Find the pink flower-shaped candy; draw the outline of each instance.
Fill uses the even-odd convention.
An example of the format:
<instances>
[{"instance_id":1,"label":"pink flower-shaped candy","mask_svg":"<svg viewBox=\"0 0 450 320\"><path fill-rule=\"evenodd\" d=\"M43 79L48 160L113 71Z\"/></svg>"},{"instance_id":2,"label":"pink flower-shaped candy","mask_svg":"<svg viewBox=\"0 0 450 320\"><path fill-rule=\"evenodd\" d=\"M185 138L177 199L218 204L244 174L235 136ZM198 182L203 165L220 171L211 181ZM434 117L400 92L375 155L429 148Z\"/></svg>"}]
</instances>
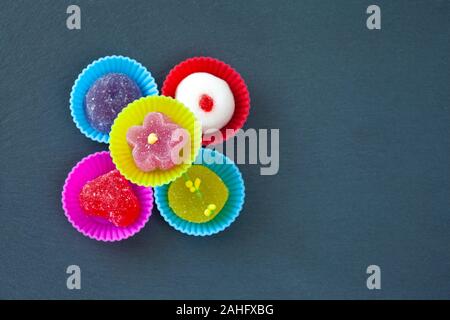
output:
<instances>
[{"instance_id":1,"label":"pink flower-shaped candy","mask_svg":"<svg viewBox=\"0 0 450 320\"><path fill-rule=\"evenodd\" d=\"M165 170L169 169L182 162L189 153L190 145L190 137L188 131L176 124L172 122L170 118L159 112L151 112L144 117L143 126L133 126L128 129L126 137L127 141L132 148L132 156L137 167L144 172L152 171L158 169Z\"/></svg>"}]
</instances>

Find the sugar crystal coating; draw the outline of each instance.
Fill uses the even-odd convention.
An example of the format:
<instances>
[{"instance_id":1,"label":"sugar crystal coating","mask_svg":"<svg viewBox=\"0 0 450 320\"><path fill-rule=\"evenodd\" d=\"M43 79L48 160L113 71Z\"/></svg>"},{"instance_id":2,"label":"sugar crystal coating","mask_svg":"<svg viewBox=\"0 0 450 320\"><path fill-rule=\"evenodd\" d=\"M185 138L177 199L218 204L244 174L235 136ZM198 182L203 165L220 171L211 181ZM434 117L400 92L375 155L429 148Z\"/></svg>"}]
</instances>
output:
<instances>
[{"instance_id":1,"label":"sugar crystal coating","mask_svg":"<svg viewBox=\"0 0 450 320\"><path fill-rule=\"evenodd\" d=\"M188 151L184 152L183 149L190 150L190 136L187 130L172 122L170 118L163 114L158 112L151 112L144 117L143 126L133 126L128 129L126 136L127 141L132 149L132 156L137 167L144 172L149 172L158 169L165 170L169 169L182 162L189 153Z\"/></svg>"},{"instance_id":2,"label":"sugar crystal coating","mask_svg":"<svg viewBox=\"0 0 450 320\"><path fill-rule=\"evenodd\" d=\"M85 98L85 109L87 118L92 127L101 132L107 133L109 132L114 121L120 111L131 102L141 97L142 95L140 90L135 81L124 74L116 73L108 73L95 81L88 91Z\"/></svg>"},{"instance_id":3,"label":"sugar crystal coating","mask_svg":"<svg viewBox=\"0 0 450 320\"><path fill-rule=\"evenodd\" d=\"M80 206L87 215L104 218L119 227L125 227L130 225L136 221L140 213L140 206L138 198L134 193L130 184L117 170L113 170L88 182L84 185L80 193L79 198Z\"/></svg>"}]
</instances>

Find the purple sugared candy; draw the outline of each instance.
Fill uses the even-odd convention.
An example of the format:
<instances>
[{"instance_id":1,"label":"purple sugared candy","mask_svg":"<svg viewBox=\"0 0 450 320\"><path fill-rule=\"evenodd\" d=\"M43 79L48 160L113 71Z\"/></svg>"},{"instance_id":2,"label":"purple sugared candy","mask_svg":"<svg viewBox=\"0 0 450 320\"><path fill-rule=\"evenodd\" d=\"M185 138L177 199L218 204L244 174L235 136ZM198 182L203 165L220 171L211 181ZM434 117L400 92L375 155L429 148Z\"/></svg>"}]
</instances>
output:
<instances>
[{"instance_id":1,"label":"purple sugared candy","mask_svg":"<svg viewBox=\"0 0 450 320\"><path fill-rule=\"evenodd\" d=\"M119 112L131 102L141 97L142 97L141 91L135 82L130 78L124 74L116 73L109 73L97 79L87 92L85 99L85 103L86 117L93 128L101 132L109 133L112 125Z\"/></svg>"}]
</instances>

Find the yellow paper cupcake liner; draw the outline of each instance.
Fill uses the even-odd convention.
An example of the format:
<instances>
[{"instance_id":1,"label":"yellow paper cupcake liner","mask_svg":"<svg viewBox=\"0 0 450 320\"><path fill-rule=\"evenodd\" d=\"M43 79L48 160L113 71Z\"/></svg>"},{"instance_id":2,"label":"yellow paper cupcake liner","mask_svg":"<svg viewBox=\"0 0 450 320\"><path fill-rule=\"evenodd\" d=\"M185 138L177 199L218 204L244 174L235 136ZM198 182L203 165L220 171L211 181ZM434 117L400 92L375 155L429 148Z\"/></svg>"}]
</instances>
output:
<instances>
[{"instance_id":1,"label":"yellow paper cupcake liner","mask_svg":"<svg viewBox=\"0 0 450 320\"><path fill-rule=\"evenodd\" d=\"M148 96L134 101L124 108L113 123L110 134L110 149L112 160L122 175L135 184L148 187L160 186L168 183L174 180L187 171L194 161L201 146L201 125L192 112L179 101L169 97L161 96ZM132 149L129 145L126 139L126 133L131 126L138 125L142 125L145 116L151 112L159 112L164 114L169 117L172 121L188 131L190 135L191 143L191 148L188 160L168 170L156 170L149 172L143 172L135 164L132 154Z\"/></svg>"}]
</instances>

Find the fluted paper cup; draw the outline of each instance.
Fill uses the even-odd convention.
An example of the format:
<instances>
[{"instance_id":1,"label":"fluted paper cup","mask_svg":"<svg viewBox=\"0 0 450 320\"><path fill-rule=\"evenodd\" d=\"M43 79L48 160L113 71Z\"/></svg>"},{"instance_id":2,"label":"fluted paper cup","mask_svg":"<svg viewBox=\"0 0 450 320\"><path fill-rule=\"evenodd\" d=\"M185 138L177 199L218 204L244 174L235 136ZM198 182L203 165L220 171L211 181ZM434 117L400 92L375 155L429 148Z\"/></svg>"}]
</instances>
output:
<instances>
[{"instance_id":1,"label":"fluted paper cup","mask_svg":"<svg viewBox=\"0 0 450 320\"><path fill-rule=\"evenodd\" d=\"M121 174L133 183L144 186L159 186L171 182L188 170L195 158L200 148L201 142L201 125L190 110L180 102L169 97L159 96L152 96L139 99L131 103L123 109L114 122L111 131L110 150L113 161ZM126 139L126 135L129 128L136 125L142 125L145 116L151 112L160 112L167 116L175 123L187 130L190 136L190 143L191 149L187 160L167 170L163 170L157 169L149 172L145 172L138 168L135 163L132 154L132 149L129 145Z\"/></svg>"},{"instance_id":2,"label":"fluted paper cup","mask_svg":"<svg viewBox=\"0 0 450 320\"><path fill-rule=\"evenodd\" d=\"M132 236L141 230L148 221L151 215L153 206L153 194L151 188L142 187L132 184L132 189L139 201L141 211L137 220L129 226L125 227L118 227L104 219L87 215L80 206L79 199L79 195L84 185L88 182L115 169L116 169L108 152L104 151L92 154L84 158L73 167L66 180L63 188L62 197L62 205L66 216L75 229L87 237L100 241L110 242L123 240Z\"/></svg>"},{"instance_id":3,"label":"fluted paper cup","mask_svg":"<svg viewBox=\"0 0 450 320\"><path fill-rule=\"evenodd\" d=\"M162 94L166 96L175 97L176 90L180 82L189 75L193 73L202 72L209 73L227 82L233 94L235 102L235 110L233 116L230 120L220 131L221 135L203 135L202 142L203 145L218 144L234 136L237 131L242 128L247 119L250 108L250 98L247 86L245 82L239 73L229 65L217 59L209 57L194 57L183 61L174 67L167 76L163 84L162 90Z\"/></svg>"},{"instance_id":4,"label":"fluted paper cup","mask_svg":"<svg viewBox=\"0 0 450 320\"><path fill-rule=\"evenodd\" d=\"M101 132L92 127L86 117L85 110L85 97L88 91L95 81L106 74L111 73L119 73L124 74L131 78L137 85L141 92L142 96L158 95L158 91L156 83L150 72L140 63L130 58L122 56L106 56L94 61L85 68L80 74L73 85L70 97L70 108L72 117L78 129L87 137L95 141L105 143L109 143L109 133Z\"/></svg>"},{"instance_id":5,"label":"fluted paper cup","mask_svg":"<svg viewBox=\"0 0 450 320\"><path fill-rule=\"evenodd\" d=\"M211 164L204 162L201 164L216 173L222 180L227 187L229 192L229 196L223 208L212 220L205 223L196 223L185 220L179 217L171 208L168 201L168 191L170 184L155 188L155 201L160 212L163 217L170 226L183 233L196 236L207 236L215 234L222 231L231 225L239 215L243 207L245 195L245 188L241 173L236 165L228 158L219 152L209 149L202 148L195 163L200 162L200 157L211 158L217 157L218 161Z\"/></svg>"}]
</instances>

